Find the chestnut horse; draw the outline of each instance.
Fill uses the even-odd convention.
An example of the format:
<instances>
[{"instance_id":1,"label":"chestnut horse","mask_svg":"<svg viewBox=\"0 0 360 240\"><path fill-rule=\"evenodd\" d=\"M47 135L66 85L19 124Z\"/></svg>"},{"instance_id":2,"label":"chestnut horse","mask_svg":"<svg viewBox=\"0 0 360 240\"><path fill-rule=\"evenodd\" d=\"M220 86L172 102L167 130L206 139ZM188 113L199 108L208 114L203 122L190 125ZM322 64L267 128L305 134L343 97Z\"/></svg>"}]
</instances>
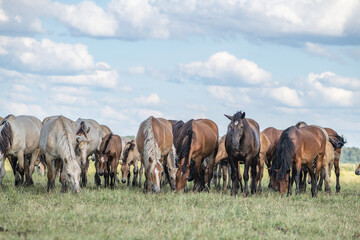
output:
<instances>
[{"instance_id":1,"label":"chestnut horse","mask_svg":"<svg viewBox=\"0 0 360 240\"><path fill-rule=\"evenodd\" d=\"M225 115L231 122L229 123L225 143L225 147L228 154L228 158L231 166L231 177L233 182L232 187L232 195L237 195L239 187L239 181L241 181L238 162L245 164L244 173L244 179L245 185L243 194L246 198L249 193L248 187L249 173L249 169L251 166L251 192L252 194L256 192L256 171L259 166L260 138L260 132L258 123L254 120L249 118L245 118L245 112L240 111L231 116Z\"/></svg>"},{"instance_id":2,"label":"chestnut horse","mask_svg":"<svg viewBox=\"0 0 360 240\"><path fill-rule=\"evenodd\" d=\"M190 172L190 165L192 160L194 163L194 173L195 182L193 190L201 191L205 189L205 181L207 181L208 187L210 187L210 183L213 172L214 161L218 148L218 127L214 122L208 119L189 120L181 129L181 132L175 146L178 158L177 163L178 167L176 175L176 191L178 192L185 188ZM208 164L209 170L207 180L205 177L205 171L201 166L205 158L210 157Z\"/></svg>"},{"instance_id":3,"label":"chestnut horse","mask_svg":"<svg viewBox=\"0 0 360 240\"><path fill-rule=\"evenodd\" d=\"M145 176L144 193L145 193L151 190L154 192L159 193L161 190L161 182L162 174L164 170L163 164L167 164L167 158L172 147L173 143L173 139L172 128L171 124L168 120L161 118L156 118L152 116L142 122L137 133L136 142L137 147L141 157L141 161L145 168ZM170 178L168 182L171 182Z\"/></svg>"},{"instance_id":4,"label":"chestnut horse","mask_svg":"<svg viewBox=\"0 0 360 240\"><path fill-rule=\"evenodd\" d=\"M326 143L328 141L328 137L325 131L319 127L315 126L306 126L299 129L293 126L283 131L275 150L274 158L271 170L271 174L273 178L273 186L278 188L282 196L288 187L288 194L291 194L291 188L295 179L296 184L296 193L299 193L300 173L302 165L307 167L311 176L311 185L312 197L316 197L317 193L317 181L320 170L323 164L323 159L325 155ZM313 164L315 160L316 166L315 173L313 170ZM292 177L290 180L290 169L292 166Z\"/></svg>"},{"instance_id":5,"label":"chestnut horse","mask_svg":"<svg viewBox=\"0 0 360 240\"><path fill-rule=\"evenodd\" d=\"M283 131L284 130L279 130L273 127L268 127L261 132L260 139L261 144L260 151L260 165L264 166L264 162L267 166L269 175L270 176L270 172L273 160L275 149L278 142ZM272 186L272 178L270 177L269 179L269 183L268 187L271 188ZM260 180L260 184L263 173L261 171Z\"/></svg>"},{"instance_id":6,"label":"chestnut horse","mask_svg":"<svg viewBox=\"0 0 360 240\"><path fill-rule=\"evenodd\" d=\"M105 187L109 186L109 176L110 178L110 187L114 190L117 172L117 168L119 163L120 157L122 150L122 144L120 136L111 133L102 138L102 141L100 145L98 161L98 168L97 170L100 177L104 175L105 181Z\"/></svg>"},{"instance_id":7,"label":"chestnut horse","mask_svg":"<svg viewBox=\"0 0 360 240\"><path fill-rule=\"evenodd\" d=\"M130 167L132 164L133 168L133 177L132 186L137 186L141 189L141 180L143 172L143 165L141 162L141 158L137 148L135 140L128 141L125 145L123 153L123 160L121 164L122 178L122 183L125 184L127 180L127 186L131 185L130 184ZM141 167L139 172L138 166L140 162Z\"/></svg>"}]
</instances>

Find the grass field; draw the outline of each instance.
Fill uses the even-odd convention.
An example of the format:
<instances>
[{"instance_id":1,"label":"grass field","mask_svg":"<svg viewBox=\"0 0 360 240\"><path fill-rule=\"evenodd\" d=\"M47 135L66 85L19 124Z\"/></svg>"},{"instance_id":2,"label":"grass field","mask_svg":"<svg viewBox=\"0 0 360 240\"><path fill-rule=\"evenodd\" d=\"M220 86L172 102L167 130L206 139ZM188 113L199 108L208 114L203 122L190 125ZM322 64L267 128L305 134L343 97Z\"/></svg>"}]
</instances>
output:
<instances>
[{"instance_id":1,"label":"grass field","mask_svg":"<svg viewBox=\"0 0 360 240\"><path fill-rule=\"evenodd\" d=\"M355 165L341 165L341 193L329 195L320 192L317 198L312 199L308 188L307 193L288 197L280 197L278 193L265 189L262 195L253 195L248 198L238 197L231 197L229 192L225 195L221 194L219 190L213 189L208 193L191 193L175 194L171 192L168 186L159 194L143 194L141 189L127 188L123 185L119 185L113 190L93 187L93 173L89 173L89 186L77 195L69 193L60 194L60 183L56 181L56 191L46 193L46 178L33 173L35 185L30 187L15 187L12 173L7 164L7 170L3 185L0 189L0 239L161 239L360 239L360 178L354 174ZM332 190L335 191L334 176L332 176ZM262 185L267 186L268 180L266 176Z\"/></svg>"}]
</instances>

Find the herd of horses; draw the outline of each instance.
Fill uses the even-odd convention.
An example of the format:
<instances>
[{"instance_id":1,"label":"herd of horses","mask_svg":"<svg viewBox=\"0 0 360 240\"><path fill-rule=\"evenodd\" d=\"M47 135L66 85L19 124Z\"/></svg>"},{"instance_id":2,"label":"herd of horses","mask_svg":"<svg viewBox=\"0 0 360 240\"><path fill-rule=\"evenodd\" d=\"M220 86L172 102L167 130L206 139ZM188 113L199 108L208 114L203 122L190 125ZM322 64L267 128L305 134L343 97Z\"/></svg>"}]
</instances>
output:
<instances>
[{"instance_id":1,"label":"herd of horses","mask_svg":"<svg viewBox=\"0 0 360 240\"><path fill-rule=\"evenodd\" d=\"M130 167L133 166L133 176L132 185L141 187L143 173L145 173L144 192L160 192L162 187L167 184L176 192L187 190L187 183L194 180L193 191L208 191L212 182L220 188L221 171L223 178L223 194L231 187L231 195L238 195L239 188L245 197L251 194L262 192L262 181L265 164L268 170L270 178L268 187L279 191L282 196L286 192L291 195L294 181L296 185L296 193L306 190L306 181L311 182L311 191L313 198L321 188L324 180L326 192L331 192L330 181L331 167L335 166L336 182L336 192L340 191L339 177L340 173L339 162L342 147L346 143L345 139L332 129L300 122L284 130L268 127L261 132L258 122L245 116L245 112L240 111L231 116L225 115L230 121L226 134L220 138L216 123L208 119L193 119L187 122L151 117L141 122L135 140L126 140L113 133L110 128L91 119L79 119L75 121L60 115L45 118L42 122L34 116L19 116L9 115L0 121L0 186L5 173L4 163L6 158L9 160L15 177L15 185L33 185L32 176L35 164L44 164L47 169L47 190L49 191L55 187L55 180L58 175L61 183L61 191L65 192L70 189L78 194L87 184L87 173L91 158L94 162L96 168L94 179L97 186L101 186L101 177L104 177L104 186L112 188L119 182L117 169L120 163L122 175L121 182L130 186ZM360 164L355 173L360 176ZM242 174L240 164L244 165Z\"/></svg>"}]
</instances>

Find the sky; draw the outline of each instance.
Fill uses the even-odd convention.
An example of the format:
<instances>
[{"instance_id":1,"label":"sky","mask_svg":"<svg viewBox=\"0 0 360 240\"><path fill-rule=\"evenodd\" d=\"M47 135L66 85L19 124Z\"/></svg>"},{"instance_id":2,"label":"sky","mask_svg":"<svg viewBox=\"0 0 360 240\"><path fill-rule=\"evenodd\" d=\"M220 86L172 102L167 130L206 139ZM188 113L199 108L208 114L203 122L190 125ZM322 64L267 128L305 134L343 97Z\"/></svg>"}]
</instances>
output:
<instances>
[{"instance_id":1,"label":"sky","mask_svg":"<svg viewBox=\"0 0 360 240\"><path fill-rule=\"evenodd\" d=\"M360 13L360 0L300 0L128 0L96 1L0 0L0 116L15 115L33 115L42 120L46 117L60 114L75 120L79 118L90 118L108 126L118 135L136 135L140 122L151 116L187 121L191 119L208 118L218 124L220 136L225 134L229 121L223 114L233 115L239 110L246 112L246 117L254 119L259 123L261 131L269 126L284 129L300 121L332 128L347 139L347 146L360 147Z\"/></svg>"}]
</instances>

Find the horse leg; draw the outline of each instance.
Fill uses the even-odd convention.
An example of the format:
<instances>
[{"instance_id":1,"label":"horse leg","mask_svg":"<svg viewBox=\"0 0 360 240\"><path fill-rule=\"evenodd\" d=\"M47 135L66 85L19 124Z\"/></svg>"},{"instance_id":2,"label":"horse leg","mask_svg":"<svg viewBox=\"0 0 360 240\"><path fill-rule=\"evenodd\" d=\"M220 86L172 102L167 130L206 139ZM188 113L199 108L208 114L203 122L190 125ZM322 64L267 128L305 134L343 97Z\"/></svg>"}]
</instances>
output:
<instances>
[{"instance_id":1,"label":"horse leg","mask_svg":"<svg viewBox=\"0 0 360 240\"><path fill-rule=\"evenodd\" d=\"M130 172L130 168L127 175L127 187L131 186L130 185L130 179L131 175Z\"/></svg>"},{"instance_id":2,"label":"horse leg","mask_svg":"<svg viewBox=\"0 0 360 240\"><path fill-rule=\"evenodd\" d=\"M19 169L18 170L21 178L19 184L23 184L24 180L24 167L25 163L24 154L22 150L18 152L17 156L19 167Z\"/></svg>"},{"instance_id":3,"label":"horse leg","mask_svg":"<svg viewBox=\"0 0 360 240\"><path fill-rule=\"evenodd\" d=\"M62 193L64 193L68 191L68 185L66 179L66 166L63 162L61 171L60 175L60 179L59 179L62 185L61 190Z\"/></svg>"},{"instance_id":4,"label":"horse leg","mask_svg":"<svg viewBox=\"0 0 360 240\"><path fill-rule=\"evenodd\" d=\"M32 175L34 171L35 163L36 162L38 157L41 153L41 151L38 147L31 155L30 162L27 169L26 174L26 186L29 186L34 184L33 180L32 179Z\"/></svg>"},{"instance_id":5,"label":"horse leg","mask_svg":"<svg viewBox=\"0 0 360 240\"><path fill-rule=\"evenodd\" d=\"M324 181L325 175L325 169L323 166L320 171L320 178L318 183L317 188L318 191L322 191L323 179Z\"/></svg>"},{"instance_id":6,"label":"horse leg","mask_svg":"<svg viewBox=\"0 0 360 240\"><path fill-rule=\"evenodd\" d=\"M257 173L256 180L258 183L258 193L261 194L262 192L262 187L261 185L263 176L264 164L265 162L260 159L259 160L258 164L259 168L259 169Z\"/></svg>"},{"instance_id":7,"label":"horse leg","mask_svg":"<svg viewBox=\"0 0 360 240\"><path fill-rule=\"evenodd\" d=\"M227 164L221 164L223 179L223 186L222 193L225 194L226 194L227 188Z\"/></svg>"},{"instance_id":8,"label":"horse leg","mask_svg":"<svg viewBox=\"0 0 360 240\"><path fill-rule=\"evenodd\" d=\"M214 152L210 155L208 165L208 172L209 170L208 174L206 174L204 175L208 177L208 179L204 179L205 181L208 185L208 189L210 190L210 186L211 180L213 176L215 160L216 155L216 151L212 151Z\"/></svg>"},{"instance_id":9,"label":"horse leg","mask_svg":"<svg viewBox=\"0 0 360 240\"><path fill-rule=\"evenodd\" d=\"M138 182L137 183L138 175L138 166L137 161L134 165L133 172L133 177L132 186L137 186ZM128 180L130 180L129 178Z\"/></svg>"},{"instance_id":10,"label":"horse leg","mask_svg":"<svg viewBox=\"0 0 360 240\"><path fill-rule=\"evenodd\" d=\"M336 177L336 192L339 193L341 188L340 185L339 178L340 174L339 159L337 156L334 160L334 165Z\"/></svg>"},{"instance_id":11,"label":"horse leg","mask_svg":"<svg viewBox=\"0 0 360 240\"><path fill-rule=\"evenodd\" d=\"M301 163L301 159L297 159L299 160L296 163L296 164L293 169L293 176L295 172L295 175L296 191L296 196L300 191L300 179Z\"/></svg>"},{"instance_id":12,"label":"horse leg","mask_svg":"<svg viewBox=\"0 0 360 240\"><path fill-rule=\"evenodd\" d=\"M5 169L5 158L1 158L3 159L0 159L0 186L2 185L2 181L4 177L6 172Z\"/></svg>"},{"instance_id":13,"label":"horse leg","mask_svg":"<svg viewBox=\"0 0 360 240\"><path fill-rule=\"evenodd\" d=\"M195 164L194 163L193 169L194 167L193 175L195 182L194 180L194 185L193 189L194 193L195 191L199 192L201 191L203 186L202 185L203 182L201 178L201 172L200 174L201 168L201 159L199 160L196 158L193 160Z\"/></svg>"},{"instance_id":14,"label":"horse leg","mask_svg":"<svg viewBox=\"0 0 360 240\"><path fill-rule=\"evenodd\" d=\"M325 185L325 192L330 194L331 193L330 180L330 171L329 164L326 164L324 167L324 173L325 177L324 175Z\"/></svg>"},{"instance_id":15,"label":"horse leg","mask_svg":"<svg viewBox=\"0 0 360 240\"><path fill-rule=\"evenodd\" d=\"M316 195L316 183L315 174L313 170L312 169L311 163L310 165L309 163L308 168L309 175L311 178L311 187L312 197L315 197Z\"/></svg>"},{"instance_id":16,"label":"horse leg","mask_svg":"<svg viewBox=\"0 0 360 240\"><path fill-rule=\"evenodd\" d=\"M244 174L243 174L245 186L243 194L244 194L244 197L247 197L249 194L248 184L249 176L249 171L250 163L251 159L247 158L245 160ZM256 168L255 171L256 173Z\"/></svg>"},{"instance_id":17,"label":"horse leg","mask_svg":"<svg viewBox=\"0 0 360 240\"><path fill-rule=\"evenodd\" d=\"M231 174L231 166L228 162L226 166L227 170L227 175L229 176L228 179L227 188L230 189L232 188L231 183L232 183Z\"/></svg>"},{"instance_id":18,"label":"horse leg","mask_svg":"<svg viewBox=\"0 0 360 240\"><path fill-rule=\"evenodd\" d=\"M232 195L236 196L238 192L239 186L238 169L238 162L231 158L229 158L229 161L231 166L231 170L232 188L231 195Z\"/></svg>"},{"instance_id":19,"label":"horse leg","mask_svg":"<svg viewBox=\"0 0 360 240\"><path fill-rule=\"evenodd\" d=\"M144 166L141 162L140 165L139 176L138 187L141 188L141 185L142 181L141 181L143 174Z\"/></svg>"},{"instance_id":20,"label":"horse leg","mask_svg":"<svg viewBox=\"0 0 360 240\"><path fill-rule=\"evenodd\" d=\"M48 193L50 190L55 188L55 181L56 173L55 162L54 162L49 154L45 154L45 158L47 166L47 175L48 179L47 188Z\"/></svg>"},{"instance_id":21,"label":"horse leg","mask_svg":"<svg viewBox=\"0 0 360 240\"><path fill-rule=\"evenodd\" d=\"M98 167L99 163L97 157L95 157L95 168L96 172L95 170L94 181L96 186L100 186L101 184L101 179L99 174L98 173Z\"/></svg>"},{"instance_id":22,"label":"horse leg","mask_svg":"<svg viewBox=\"0 0 360 240\"><path fill-rule=\"evenodd\" d=\"M87 173L89 165L89 160L87 156L85 165L82 164L81 171L81 187L86 187L87 183Z\"/></svg>"},{"instance_id":23,"label":"horse leg","mask_svg":"<svg viewBox=\"0 0 360 240\"><path fill-rule=\"evenodd\" d=\"M251 159L251 185L250 183L251 190L251 194L255 194L256 192L256 188L257 182L256 177L257 179L257 167L259 163L259 158L258 154L255 158Z\"/></svg>"}]
</instances>

